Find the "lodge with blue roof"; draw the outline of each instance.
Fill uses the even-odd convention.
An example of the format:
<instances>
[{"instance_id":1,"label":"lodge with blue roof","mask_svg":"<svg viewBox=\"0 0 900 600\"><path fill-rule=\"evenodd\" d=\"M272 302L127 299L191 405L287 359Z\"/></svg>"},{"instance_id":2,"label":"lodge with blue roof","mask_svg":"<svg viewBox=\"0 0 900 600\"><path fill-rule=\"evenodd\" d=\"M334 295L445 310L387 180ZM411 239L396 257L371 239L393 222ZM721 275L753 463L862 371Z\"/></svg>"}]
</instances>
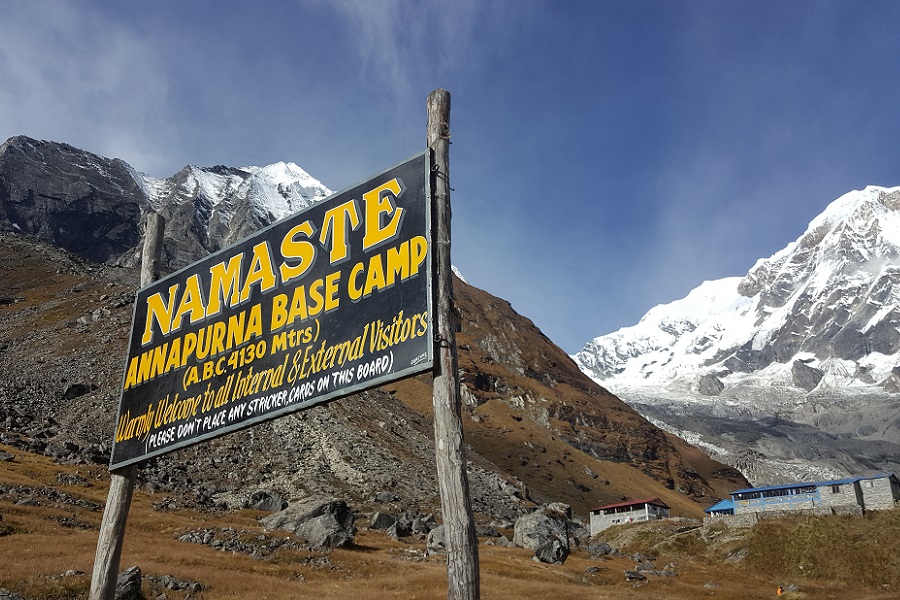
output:
<instances>
[{"instance_id":1,"label":"lodge with blue roof","mask_svg":"<svg viewBox=\"0 0 900 600\"><path fill-rule=\"evenodd\" d=\"M780 513L801 511L814 513L859 514L871 510L894 509L900 502L900 482L895 474L879 474L873 475L810 483L786 484L737 490L730 493L730 498L721 501L705 510L709 518L756 513L776 512Z\"/></svg>"}]
</instances>

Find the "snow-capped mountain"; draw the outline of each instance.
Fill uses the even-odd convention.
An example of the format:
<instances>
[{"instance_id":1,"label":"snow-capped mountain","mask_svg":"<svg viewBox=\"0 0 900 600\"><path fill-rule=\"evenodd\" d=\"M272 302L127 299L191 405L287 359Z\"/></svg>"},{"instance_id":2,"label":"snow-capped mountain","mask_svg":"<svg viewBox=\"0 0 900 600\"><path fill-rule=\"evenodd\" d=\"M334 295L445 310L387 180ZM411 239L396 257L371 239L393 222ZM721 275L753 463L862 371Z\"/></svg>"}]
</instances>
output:
<instances>
[{"instance_id":1,"label":"snow-capped mountain","mask_svg":"<svg viewBox=\"0 0 900 600\"><path fill-rule=\"evenodd\" d=\"M293 163L281 162L262 167L206 167L188 166L167 179L157 179L137 171L122 160L102 157L67 145L16 136L0 146L0 226L27 233L81 255L104 262L114 259L126 264L134 264L138 259L140 216L151 210L162 214L167 221L163 257L164 266L169 270L186 265L196 257L222 248L329 195L332 191Z\"/></svg>"},{"instance_id":2,"label":"snow-capped mountain","mask_svg":"<svg viewBox=\"0 0 900 600\"><path fill-rule=\"evenodd\" d=\"M760 435L768 439L768 432L784 433L770 419L813 428L804 432L814 464L800 468L805 447L789 435L787 444L751 443L749 448L776 461L797 461L797 468L762 469L757 479L788 479L805 469L834 475L863 468L896 469L900 458L900 326L900 188L869 187L840 196L815 218L801 237L771 257L759 260L746 276L705 282L680 300L651 309L638 324L592 340L574 358L585 373L673 431L701 445L709 444L720 459L727 458L729 443L723 444L714 430L729 430L721 421L711 429L711 419L727 419L745 433L750 424L764 422ZM853 448L858 457L843 455L859 441L873 442L879 448ZM753 469L744 464L745 475L754 480ZM891 460L876 460L885 453ZM741 467L733 455L730 463Z\"/></svg>"},{"instance_id":3,"label":"snow-capped mountain","mask_svg":"<svg viewBox=\"0 0 900 600\"><path fill-rule=\"evenodd\" d=\"M166 237L173 239L166 247L167 251L177 249L169 265L176 267L188 264L197 253L195 245L198 241L205 251L214 252L326 197L332 192L294 163L281 162L262 167L253 166L238 168L221 166L211 167L187 166L170 178L158 180L143 174L138 176L151 208L167 218Z\"/></svg>"}]
</instances>

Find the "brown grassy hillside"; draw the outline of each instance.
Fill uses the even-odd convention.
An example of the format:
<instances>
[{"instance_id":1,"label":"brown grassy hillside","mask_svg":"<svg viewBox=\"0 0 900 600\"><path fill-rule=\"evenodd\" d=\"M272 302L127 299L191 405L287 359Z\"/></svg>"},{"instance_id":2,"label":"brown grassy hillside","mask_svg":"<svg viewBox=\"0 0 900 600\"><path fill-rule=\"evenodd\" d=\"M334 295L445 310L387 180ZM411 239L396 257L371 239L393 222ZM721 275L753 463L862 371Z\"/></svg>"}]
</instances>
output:
<instances>
[{"instance_id":1,"label":"brown grassy hillside","mask_svg":"<svg viewBox=\"0 0 900 600\"><path fill-rule=\"evenodd\" d=\"M887 511L862 518L824 517L769 521L751 530L731 530L719 525L702 528L679 521L618 526L600 537L622 553L594 560L578 549L560 566L533 562L529 550L487 544L488 539L480 539L482 599L519 600L523 598L689 600L716 598L759 600L774 598L777 585L796 586L786 599L828 599L887 600L900 598L900 571L892 543L900 532L900 511ZM262 513L250 511L212 513L170 508L170 497L137 490L130 513L121 567L139 566L143 573L143 592L147 598L211 600L245 598L276 600L300 598L383 600L395 598L436 600L447 597L445 557L425 555L425 541L413 538L394 540L379 531L364 530L365 514L359 517L360 532L353 547L325 553L293 550L284 545L259 558L177 540L186 531L211 531L218 537L240 537L258 545L292 536L262 529L256 520ZM108 478L104 466L60 466L49 459L0 445L0 451L15 456L0 466L0 586L32 600L86 599ZM648 576L646 582L627 582L624 572L635 568L634 553L641 553L661 569L670 564L677 577ZM165 576L203 587L194 591L164 588Z\"/></svg>"}]
</instances>

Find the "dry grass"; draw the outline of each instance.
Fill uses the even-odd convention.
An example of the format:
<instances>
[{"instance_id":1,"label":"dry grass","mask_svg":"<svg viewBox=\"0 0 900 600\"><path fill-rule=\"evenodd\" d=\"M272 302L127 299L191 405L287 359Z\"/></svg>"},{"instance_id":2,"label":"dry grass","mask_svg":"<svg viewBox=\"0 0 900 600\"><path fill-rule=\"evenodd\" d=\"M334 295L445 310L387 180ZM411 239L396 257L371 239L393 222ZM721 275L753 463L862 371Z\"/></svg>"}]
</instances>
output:
<instances>
[{"instance_id":1,"label":"dry grass","mask_svg":"<svg viewBox=\"0 0 900 600\"><path fill-rule=\"evenodd\" d=\"M755 527L748 543L748 560L754 567L778 577L808 580L827 579L856 587L861 586L869 588L900 591L900 550L897 545L900 538L900 510L870 512L863 518L849 516L835 517L806 517L762 522Z\"/></svg>"},{"instance_id":2,"label":"dry grass","mask_svg":"<svg viewBox=\"0 0 900 600\"><path fill-rule=\"evenodd\" d=\"M723 556L737 546L705 542L696 530L684 531L684 524L663 528L616 528L626 550L651 554L659 568L675 562L679 577L651 577L639 586L625 580L623 572L635 564L624 556L590 559L583 551L575 551L562 566L534 562L526 549L480 544L482 598L496 600L551 598L555 600L609 599L694 600L713 598L770 599L779 584L796 583L800 591L781 598L845 598L852 591L854 600L897 599L899 569L895 549L900 514L879 513L865 519L832 519L765 522L742 542L750 551L744 563L730 564ZM176 540L178 532L190 529L230 527L272 537L281 534L261 530L254 511L211 515L184 510L161 512L152 507L161 497L136 491L123 550L122 569L137 564L145 575L145 596L154 599L161 591L151 588L149 577L167 575L204 584L203 592L166 591L166 597L210 600L246 598L274 600L309 597L324 600L442 599L447 597L446 557L424 557L424 541L395 541L376 531L361 530L354 547L325 554L283 549L263 560ZM108 479L104 467L67 467L53 464L49 459L1 447L17 456L14 462L0 463L0 517L0 585L31 599L86 599L101 515L96 506L106 501ZM874 574L879 564L891 574L884 581L890 589L860 583L851 572ZM866 539L874 539L871 550L864 549ZM27 496L35 503L20 503ZM817 559L813 547L822 549Z\"/></svg>"}]
</instances>

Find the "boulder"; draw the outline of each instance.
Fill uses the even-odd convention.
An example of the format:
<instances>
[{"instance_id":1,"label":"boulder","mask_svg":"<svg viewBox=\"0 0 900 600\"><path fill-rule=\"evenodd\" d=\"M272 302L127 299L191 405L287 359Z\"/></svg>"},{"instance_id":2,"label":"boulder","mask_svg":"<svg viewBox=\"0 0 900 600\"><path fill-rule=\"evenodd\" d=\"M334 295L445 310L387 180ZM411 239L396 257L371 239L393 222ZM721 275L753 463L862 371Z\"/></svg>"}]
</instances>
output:
<instances>
[{"instance_id":1,"label":"boulder","mask_svg":"<svg viewBox=\"0 0 900 600\"><path fill-rule=\"evenodd\" d=\"M543 507L532 513L519 517L515 523L513 543L518 546L530 548L535 552L535 556L542 562L554 564L564 562L569 553L569 518L571 514L571 508L567 505L555 503Z\"/></svg>"},{"instance_id":2,"label":"boulder","mask_svg":"<svg viewBox=\"0 0 900 600\"><path fill-rule=\"evenodd\" d=\"M260 490L253 493L250 497L247 503L247 507L253 509L268 512L275 512L280 511L286 508L287 504L278 493Z\"/></svg>"},{"instance_id":3,"label":"boulder","mask_svg":"<svg viewBox=\"0 0 900 600\"><path fill-rule=\"evenodd\" d=\"M115 589L114 600L141 600L141 581L142 575L141 570L137 565L118 573Z\"/></svg>"},{"instance_id":4,"label":"boulder","mask_svg":"<svg viewBox=\"0 0 900 600\"><path fill-rule=\"evenodd\" d=\"M599 542L588 545L587 550L588 553L591 558L599 558L610 554L613 552L613 548L607 543L603 542Z\"/></svg>"},{"instance_id":5,"label":"boulder","mask_svg":"<svg viewBox=\"0 0 900 600\"><path fill-rule=\"evenodd\" d=\"M397 524L397 518L387 513L380 512L376 512L372 517L370 528L375 529L387 529Z\"/></svg>"},{"instance_id":6,"label":"boulder","mask_svg":"<svg viewBox=\"0 0 900 600\"><path fill-rule=\"evenodd\" d=\"M261 522L265 528L283 530L291 532L306 543L316 548L326 549L349 545L353 541L356 530L354 525L355 515L345 501L318 496L314 496L289 505L286 509L263 518Z\"/></svg>"},{"instance_id":7,"label":"boulder","mask_svg":"<svg viewBox=\"0 0 900 600\"><path fill-rule=\"evenodd\" d=\"M440 525L431 530L427 535L426 550L429 555L444 553L447 551L446 544L446 539L444 526Z\"/></svg>"}]
</instances>

